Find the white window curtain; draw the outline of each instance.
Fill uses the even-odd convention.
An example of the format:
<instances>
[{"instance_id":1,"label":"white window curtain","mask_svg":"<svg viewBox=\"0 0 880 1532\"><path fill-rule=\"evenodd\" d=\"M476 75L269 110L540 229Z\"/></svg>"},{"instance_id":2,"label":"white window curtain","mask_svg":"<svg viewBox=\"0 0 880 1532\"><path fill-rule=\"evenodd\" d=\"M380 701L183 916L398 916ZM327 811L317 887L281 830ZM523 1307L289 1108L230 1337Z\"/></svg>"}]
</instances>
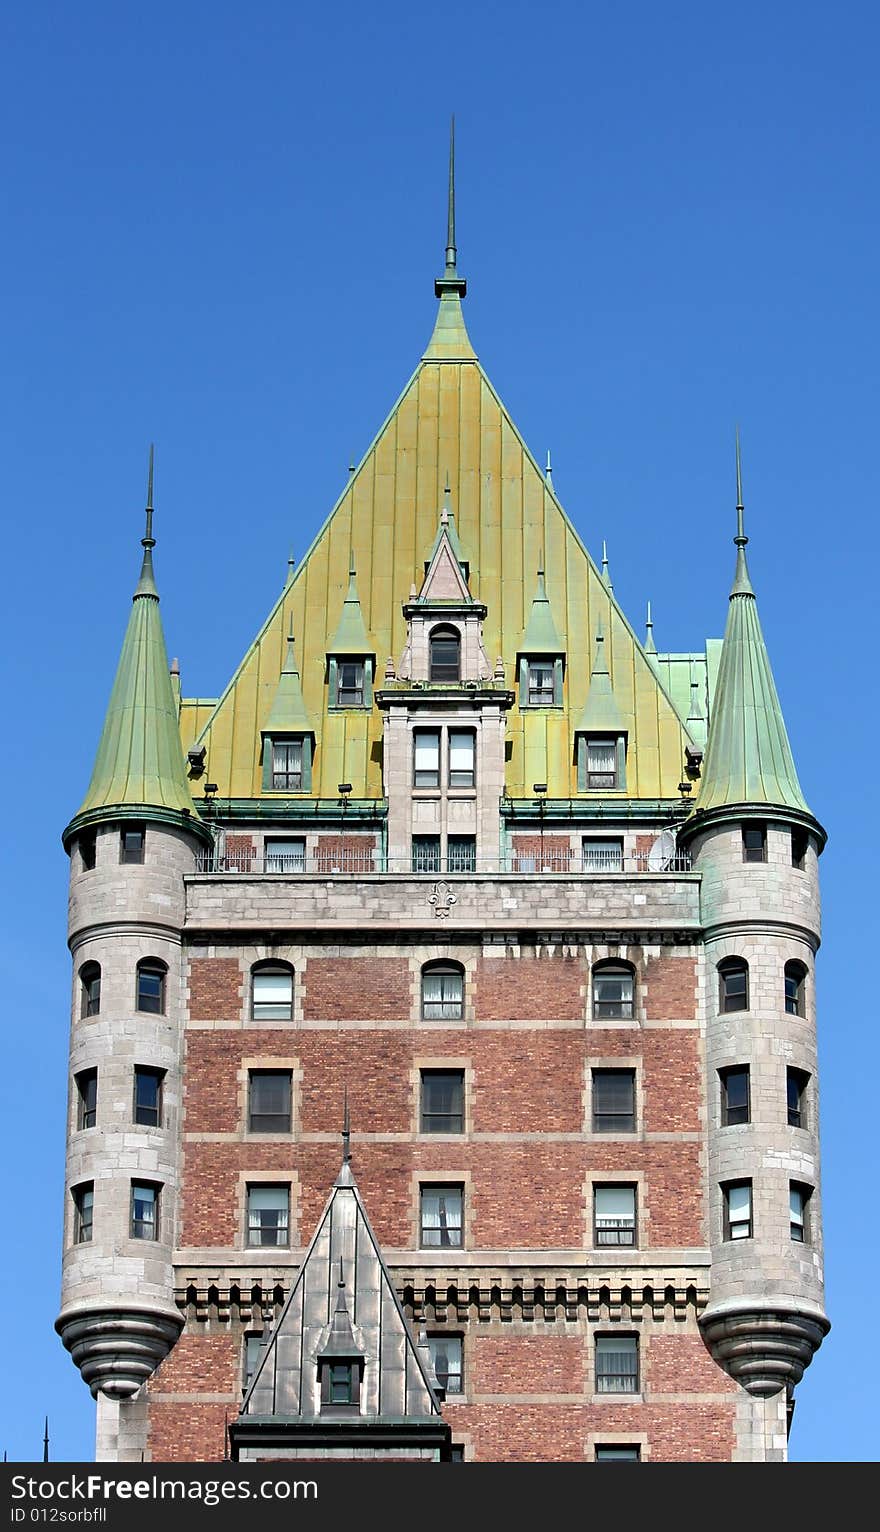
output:
<instances>
[{"instance_id":1,"label":"white window curtain","mask_svg":"<svg viewBox=\"0 0 880 1532\"><path fill-rule=\"evenodd\" d=\"M253 998L255 1014L265 1019L290 1019L293 994L293 975L288 972L261 971L253 975Z\"/></svg>"},{"instance_id":2,"label":"white window curtain","mask_svg":"<svg viewBox=\"0 0 880 1532\"><path fill-rule=\"evenodd\" d=\"M421 1214L422 1218L422 1241L425 1246L461 1246L462 1210L461 1192L454 1188L439 1190L425 1190L422 1194Z\"/></svg>"}]
</instances>

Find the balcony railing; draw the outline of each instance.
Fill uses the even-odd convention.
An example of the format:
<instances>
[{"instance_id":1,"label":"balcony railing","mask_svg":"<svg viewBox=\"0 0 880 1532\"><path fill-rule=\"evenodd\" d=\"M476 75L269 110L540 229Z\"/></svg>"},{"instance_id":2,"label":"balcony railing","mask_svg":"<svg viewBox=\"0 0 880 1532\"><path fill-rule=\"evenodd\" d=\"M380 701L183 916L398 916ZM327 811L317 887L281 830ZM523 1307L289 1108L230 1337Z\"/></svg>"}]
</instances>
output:
<instances>
[{"instance_id":1,"label":"balcony railing","mask_svg":"<svg viewBox=\"0 0 880 1532\"><path fill-rule=\"evenodd\" d=\"M691 872L690 856L683 851L660 861L651 853L597 857L593 854L585 857L578 851L562 852L556 850L543 856L513 852L502 858L465 857L459 852L448 857L419 855L407 858L388 858L375 849L360 851L352 849L304 855L299 853L284 854L240 851L231 852L204 852L197 854L196 873L222 875L353 876L381 874L434 877L480 875L552 875L591 877L596 875L677 874Z\"/></svg>"}]
</instances>

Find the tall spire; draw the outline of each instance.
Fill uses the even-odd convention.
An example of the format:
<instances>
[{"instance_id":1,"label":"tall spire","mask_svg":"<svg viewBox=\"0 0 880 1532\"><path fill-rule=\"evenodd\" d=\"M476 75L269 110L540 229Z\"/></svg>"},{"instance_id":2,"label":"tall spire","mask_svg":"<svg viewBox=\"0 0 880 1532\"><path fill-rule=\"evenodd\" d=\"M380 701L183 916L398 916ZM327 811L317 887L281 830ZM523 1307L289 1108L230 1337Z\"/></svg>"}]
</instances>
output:
<instances>
[{"instance_id":1,"label":"tall spire","mask_svg":"<svg viewBox=\"0 0 880 1532\"><path fill-rule=\"evenodd\" d=\"M434 279L435 295L441 300L433 334L422 360L476 360L475 354L467 332L460 303L467 290L466 280L458 274L455 223L455 123L453 115L451 122L449 160L446 251L443 276Z\"/></svg>"},{"instance_id":2,"label":"tall spire","mask_svg":"<svg viewBox=\"0 0 880 1532\"><path fill-rule=\"evenodd\" d=\"M170 674L153 571L153 452L150 448L143 561L95 761L89 789L74 821L65 833L66 840L83 814L104 819L119 816L119 810L136 811L139 818L185 816L194 829L201 830L187 777L178 725L178 707Z\"/></svg>"},{"instance_id":3,"label":"tall spire","mask_svg":"<svg viewBox=\"0 0 880 1532\"><path fill-rule=\"evenodd\" d=\"M737 533L734 540L737 549L735 577L732 588L699 791L694 812L744 805L767 805L809 813L798 779L757 610L757 603L746 564L740 446L738 430L736 436Z\"/></svg>"}]
</instances>

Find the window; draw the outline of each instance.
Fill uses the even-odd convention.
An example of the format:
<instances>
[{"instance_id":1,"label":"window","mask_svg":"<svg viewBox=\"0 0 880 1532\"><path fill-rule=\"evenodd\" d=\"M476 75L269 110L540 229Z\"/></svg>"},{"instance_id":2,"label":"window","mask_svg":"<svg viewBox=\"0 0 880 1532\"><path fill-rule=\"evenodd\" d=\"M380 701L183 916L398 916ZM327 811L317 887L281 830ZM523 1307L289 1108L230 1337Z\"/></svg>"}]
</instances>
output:
<instances>
[{"instance_id":1,"label":"window","mask_svg":"<svg viewBox=\"0 0 880 1532\"><path fill-rule=\"evenodd\" d=\"M414 769L413 782L415 787L438 787L440 782L440 734L438 730L417 730L414 734Z\"/></svg>"},{"instance_id":2,"label":"window","mask_svg":"<svg viewBox=\"0 0 880 1532\"><path fill-rule=\"evenodd\" d=\"M251 1133L289 1133L291 1128L291 1072L280 1070L252 1070L249 1076L248 1128Z\"/></svg>"},{"instance_id":3,"label":"window","mask_svg":"<svg viewBox=\"0 0 880 1532\"><path fill-rule=\"evenodd\" d=\"M424 1019L459 1019L463 1018L464 971L459 965L448 963L436 963L422 969L422 1015Z\"/></svg>"},{"instance_id":4,"label":"window","mask_svg":"<svg viewBox=\"0 0 880 1532\"><path fill-rule=\"evenodd\" d=\"M83 965L80 970L81 994L81 1019L97 1015L100 1011L101 983L101 970L99 964L92 961Z\"/></svg>"},{"instance_id":5,"label":"window","mask_svg":"<svg viewBox=\"0 0 880 1532\"><path fill-rule=\"evenodd\" d=\"M610 964L593 969L593 1019L632 1019L634 1014L634 972L627 966Z\"/></svg>"},{"instance_id":6,"label":"window","mask_svg":"<svg viewBox=\"0 0 880 1532\"><path fill-rule=\"evenodd\" d=\"M293 1013L293 989L294 975L291 967L279 965L268 965L254 970L252 974L252 1016L254 1020L266 1021L279 1020L291 1020Z\"/></svg>"},{"instance_id":7,"label":"window","mask_svg":"<svg viewBox=\"0 0 880 1532\"><path fill-rule=\"evenodd\" d=\"M809 848L809 836L805 831L792 828L791 833L791 864L797 870L805 870L807 853Z\"/></svg>"},{"instance_id":8,"label":"window","mask_svg":"<svg viewBox=\"0 0 880 1532\"><path fill-rule=\"evenodd\" d=\"M475 784L475 762L476 740L475 734L468 730L449 730L449 768L448 783L451 788L473 788Z\"/></svg>"},{"instance_id":9,"label":"window","mask_svg":"<svg viewBox=\"0 0 880 1532\"><path fill-rule=\"evenodd\" d=\"M784 992L785 1010L787 1014L794 1015L801 1017L805 1016L806 967L801 963L793 959L785 964L784 975Z\"/></svg>"},{"instance_id":10,"label":"window","mask_svg":"<svg viewBox=\"0 0 880 1532\"><path fill-rule=\"evenodd\" d=\"M363 660L351 661L339 659L337 669L337 706L344 708L364 707L364 684L365 664Z\"/></svg>"},{"instance_id":11,"label":"window","mask_svg":"<svg viewBox=\"0 0 880 1532\"><path fill-rule=\"evenodd\" d=\"M750 1071L748 1066L733 1066L719 1070L721 1093L721 1125L726 1126L750 1123Z\"/></svg>"},{"instance_id":12,"label":"window","mask_svg":"<svg viewBox=\"0 0 880 1532\"><path fill-rule=\"evenodd\" d=\"M639 1388L638 1367L638 1338L634 1335L596 1335L595 1343L596 1393L637 1393Z\"/></svg>"},{"instance_id":13,"label":"window","mask_svg":"<svg viewBox=\"0 0 880 1532\"><path fill-rule=\"evenodd\" d=\"M809 1243L808 1217L808 1205L812 1190L809 1186L795 1182L790 1182L789 1198L790 1208L790 1234L792 1241L800 1243Z\"/></svg>"},{"instance_id":14,"label":"window","mask_svg":"<svg viewBox=\"0 0 880 1532\"><path fill-rule=\"evenodd\" d=\"M121 831L120 854L121 863L139 864L144 862L145 844L145 827L141 825L123 826Z\"/></svg>"},{"instance_id":15,"label":"window","mask_svg":"<svg viewBox=\"0 0 880 1532\"><path fill-rule=\"evenodd\" d=\"M78 841L82 871L94 870L96 863L96 831L85 831L80 836Z\"/></svg>"},{"instance_id":16,"label":"window","mask_svg":"<svg viewBox=\"0 0 880 1532\"><path fill-rule=\"evenodd\" d=\"M726 1183L722 1186L723 1202L723 1238L728 1241L751 1238L753 1233L752 1222L752 1184L750 1180Z\"/></svg>"},{"instance_id":17,"label":"window","mask_svg":"<svg viewBox=\"0 0 880 1532\"><path fill-rule=\"evenodd\" d=\"M145 960L137 965L137 982L136 1007L138 1011L164 1015L165 1008L166 966L157 960Z\"/></svg>"},{"instance_id":18,"label":"window","mask_svg":"<svg viewBox=\"0 0 880 1532\"><path fill-rule=\"evenodd\" d=\"M595 1462L639 1462L641 1458L641 1446L637 1444L595 1444Z\"/></svg>"},{"instance_id":19,"label":"window","mask_svg":"<svg viewBox=\"0 0 880 1532\"><path fill-rule=\"evenodd\" d=\"M533 707L552 706L555 701L555 666L552 659L528 660L528 704Z\"/></svg>"},{"instance_id":20,"label":"window","mask_svg":"<svg viewBox=\"0 0 880 1532\"><path fill-rule=\"evenodd\" d=\"M618 785L618 761L617 742L615 738L593 738L587 740L586 757L586 790L615 789Z\"/></svg>"},{"instance_id":21,"label":"window","mask_svg":"<svg viewBox=\"0 0 880 1532\"><path fill-rule=\"evenodd\" d=\"M582 843L582 869L588 872L621 872L623 868L623 839L611 839L583 838Z\"/></svg>"},{"instance_id":22,"label":"window","mask_svg":"<svg viewBox=\"0 0 880 1532\"><path fill-rule=\"evenodd\" d=\"M766 843L766 826L757 824L751 824L742 826L743 862L766 862L767 858Z\"/></svg>"},{"instance_id":23,"label":"window","mask_svg":"<svg viewBox=\"0 0 880 1532\"><path fill-rule=\"evenodd\" d=\"M421 1071L420 1130L424 1133L462 1133L464 1129L463 1098L464 1094L464 1072L460 1070L449 1071L426 1069Z\"/></svg>"},{"instance_id":24,"label":"window","mask_svg":"<svg viewBox=\"0 0 880 1532\"><path fill-rule=\"evenodd\" d=\"M98 1074L96 1067L78 1072L75 1077L77 1092L77 1129L82 1130L96 1127L97 1086Z\"/></svg>"},{"instance_id":25,"label":"window","mask_svg":"<svg viewBox=\"0 0 880 1532\"><path fill-rule=\"evenodd\" d=\"M434 1371L439 1385L447 1395L459 1395L463 1392L462 1379L462 1339L460 1335L442 1334L428 1337L428 1346Z\"/></svg>"},{"instance_id":26,"label":"window","mask_svg":"<svg viewBox=\"0 0 880 1532\"><path fill-rule=\"evenodd\" d=\"M429 641L429 678L431 682L456 683L460 680L460 635L456 629L449 627L442 627L432 630Z\"/></svg>"},{"instance_id":27,"label":"window","mask_svg":"<svg viewBox=\"0 0 880 1532\"><path fill-rule=\"evenodd\" d=\"M263 1185L249 1186L247 1196L247 1242L249 1246L287 1246L289 1242L289 1185Z\"/></svg>"},{"instance_id":28,"label":"window","mask_svg":"<svg viewBox=\"0 0 880 1532\"><path fill-rule=\"evenodd\" d=\"M303 791L303 742L301 738L272 741L272 788L276 790Z\"/></svg>"},{"instance_id":29,"label":"window","mask_svg":"<svg viewBox=\"0 0 880 1532\"><path fill-rule=\"evenodd\" d=\"M299 873L305 871L305 839L271 839L267 838L264 843L265 871L269 873Z\"/></svg>"},{"instance_id":30,"label":"window","mask_svg":"<svg viewBox=\"0 0 880 1532\"><path fill-rule=\"evenodd\" d=\"M165 1071L147 1067L135 1066L134 1073L133 1118L136 1124L152 1127L162 1127L162 1106L163 1082Z\"/></svg>"},{"instance_id":31,"label":"window","mask_svg":"<svg viewBox=\"0 0 880 1532\"><path fill-rule=\"evenodd\" d=\"M159 1187L150 1183L132 1182L131 1197L130 1232L131 1238L156 1241L159 1236Z\"/></svg>"},{"instance_id":32,"label":"window","mask_svg":"<svg viewBox=\"0 0 880 1532\"><path fill-rule=\"evenodd\" d=\"M476 868L476 839L472 836L449 836L447 843L447 868L449 872L474 872Z\"/></svg>"},{"instance_id":33,"label":"window","mask_svg":"<svg viewBox=\"0 0 880 1532\"><path fill-rule=\"evenodd\" d=\"M438 873L441 869L440 836L427 836L415 835L412 841L412 867L414 872L429 873Z\"/></svg>"},{"instance_id":34,"label":"window","mask_svg":"<svg viewBox=\"0 0 880 1532\"><path fill-rule=\"evenodd\" d=\"M248 1388L258 1365L260 1358L262 1343L262 1335L258 1333L245 1335L243 1355L243 1392Z\"/></svg>"},{"instance_id":35,"label":"window","mask_svg":"<svg viewBox=\"0 0 880 1532\"><path fill-rule=\"evenodd\" d=\"M74 1207L73 1240L75 1244L92 1241L93 1231L94 1187L92 1182L81 1185L73 1189L72 1194Z\"/></svg>"},{"instance_id":36,"label":"window","mask_svg":"<svg viewBox=\"0 0 880 1532\"><path fill-rule=\"evenodd\" d=\"M809 1073L792 1067L787 1067L787 1115L788 1125L800 1128L807 1128L807 1089L810 1077Z\"/></svg>"},{"instance_id":37,"label":"window","mask_svg":"<svg viewBox=\"0 0 880 1532\"><path fill-rule=\"evenodd\" d=\"M331 1409L343 1413L358 1413L363 1360L345 1357L325 1356L319 1358L319 1370L321 1409Z\"/></svg>"},{"instance_id":38,"label":"window","mask_svg":"<svg viewBox=\"0 0 880 1532\"><path fill-rule=\"evenodd\" d=\"M719 1010L723 1013L749 1009L748 963L738 958L729 958L718 965L719 979Z\"/></svg>"},{"instance_id":39,"label":"window","mask_svg":"<svg viewBox=\"0 0 880 1532\"><path fill-rule=\"evenodd\" d=\"M635 1131L635 1071L631 1069L594 1069L592 1073L593 1094L593 1132L615 1133Z\"/></svg>"},{"instance_id":40,"label":"window","mask_svg":"<svg viewBox=\"0 0 880 1532\"><path fill-rule=\"evenodd\" d=\"M354 1403L354 1366L349 1362L330 1363L325 1369L328 1382L328 1393L327 1402L334 1405L348 1405Z\"/></svg>"},{"instance_id":41,"label":"window","mask_svg":"<svg viewBox=\"0 0 880 1532\"><path fill-rule=\"evenodd\" d=\"M421 1186L420 1204L421 1246L426 1247L461 1248L463 1241L463 1188L459 1186Z\"/></svg>"},{"instance_id":42,"label":"window","mask_svg":"<svg viewBox=\"0 0 880 1532\"><path fill-rule=\"evenodd\" d=\"M634 1247L636 1243L636 1187L632 1185L614 1185L594 1186L594 1243L596 1247L611 1246L625 1246Z\"/></svg>"}]
</instances>

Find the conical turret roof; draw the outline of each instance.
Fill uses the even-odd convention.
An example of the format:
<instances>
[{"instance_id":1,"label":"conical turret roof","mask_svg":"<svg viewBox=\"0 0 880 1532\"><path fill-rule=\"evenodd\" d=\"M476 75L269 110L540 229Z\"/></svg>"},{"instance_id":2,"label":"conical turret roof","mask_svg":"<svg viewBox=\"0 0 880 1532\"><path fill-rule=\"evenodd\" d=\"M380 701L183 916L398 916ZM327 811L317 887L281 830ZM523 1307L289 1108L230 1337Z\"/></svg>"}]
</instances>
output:
<instances>
[{"instance_id":1,"label":"conical turret roof","mask_svg":"<svg viewBox=\"0 0 880 1532\"><path fill-rule=\"evenodd\" d=\"M600 618L597 630L595 654L587 697L577 728L577 733L599 733L618 734L626 732L626 724L614 695L606 656L604 632Z\"/></svg>"},{"instance_id":2,"label":"conical turret roof","mask_svg":"<svg viewBox=\"0 0 880 1532\"><path fill-rule=\"evenodd\" d=\"M354 561L352 556L349 571L349 584L338 626L328 647L327 653L333 655L347 655L365 656L373 653L373 646L370 642L364 622L356 585L356 571Z\"/></svg>"},{"instance_id":3,"label":"conical turret roof","mask_svg":"<svg viewBox=\"0 0 880 1532\"><path fill-rule=\"evenodd\" d=\"M265 733L315 733L314 726L306 710L302 693L301 680L295 656L295 642L291 618L291 626L286 642L286 655L270 713L264 727Z\"/></svg>"},{"instance_id":4,"label":"conical turret roof","mask_svg":"<svg viewBox=\"0 0 880 1532\"><path fill-rule=\"evenodd\" d=\"M542 565L537 571L537 585L524 635L520 647L520 652L525 655L562 655L565 651L565 646L558 633L545 583L545 573Z\"/></svg>"}]
</instances>

